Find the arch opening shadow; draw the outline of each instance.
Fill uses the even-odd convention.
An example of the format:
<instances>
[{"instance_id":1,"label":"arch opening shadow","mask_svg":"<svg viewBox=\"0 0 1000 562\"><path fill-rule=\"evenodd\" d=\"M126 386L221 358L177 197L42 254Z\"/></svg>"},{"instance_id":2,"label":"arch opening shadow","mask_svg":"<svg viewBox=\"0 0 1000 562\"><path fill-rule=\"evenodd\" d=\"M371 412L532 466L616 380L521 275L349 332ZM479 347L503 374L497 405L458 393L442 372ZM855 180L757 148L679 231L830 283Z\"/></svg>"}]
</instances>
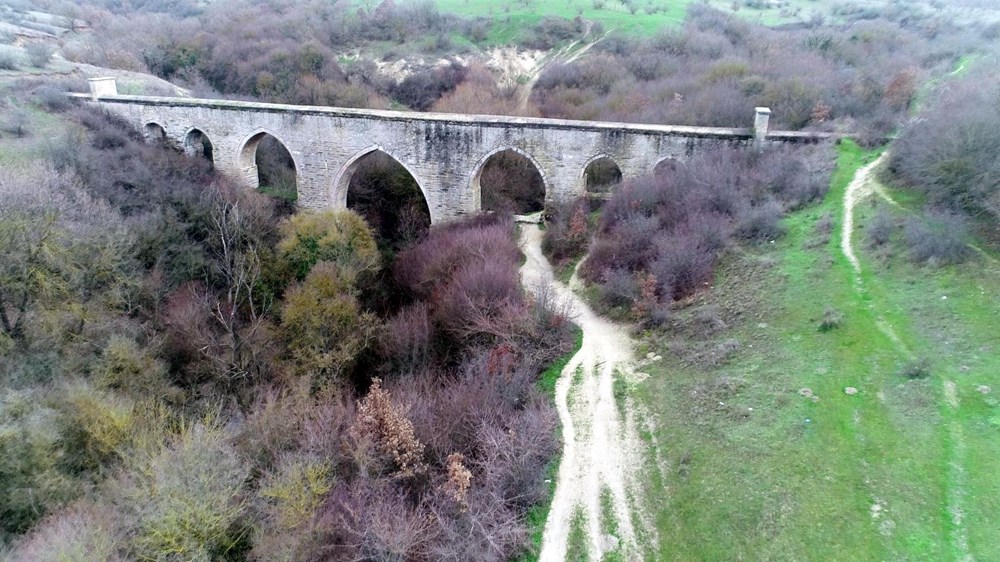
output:
<instances>
[{"instance_id":1,"label":"arch opening shadow","mask_svg":"<svg viewBox=\"0 0 1000 562\"><path fill-rule=\"evenodd\" d=\"M399 161L380 149L373 149L351 161L340 175L339 185L346 188L346 206L361 215L375 232L380 244L384 249L395 252L400 250L422 238L429 231L432 221L429 205L417 180Z\"/></svg>"},{"instance_id":2,"label":"arch opening shadow","mask_svg":"<svg viewBox=\"0 0 1000 562\"><path fill-rule=\"evenodd\" d=\"M276 137L266 132L259 132L247 139L241 148L238 157L238 165L243 174L248 185L290 206L294 205L298 197L297 182L297 167L293 156L284 144Z\"/></svg>"},{"instance_id":3,"label":"arch opening shadow","mask_svg":"<svg viewBox=\"0 0 1000 562\"><path fill-rule=\"evenodd\" d=\"M191 130L186 134L183 145L184 152L190 156L202 157L214 164L213 146L207 135L202 131L196 128Z\"/></svg>"},{"instance_id":4,"label":"arch opening shadow","mask_svg":"<svg viewBox=\"0 0 1000 562\"><path fill-rule=\"evenodd\" d=\"M147 124L143 128L143 135L146 142L152 144L166 144L167 138L165 129L157 123L152 122Z\"/></svg>"},{"instance_id":5,"label":"arch opening shadow","mask_svg":"<svg viewBox=\"0 0 1000 562\"><path fill-rule=\"evenodd\" d=\"M591 160L585 168L584 173L586 193L601 194L611 192L617 186L621 184L623 175L619 166L613 159L607 156L600 156Z\"/></svg>"},{"instance_id":6,"label":"arch opening shadow","mask_svg":"<svg viewBox=\"0 0 1000 562\"><path fill-rule=\"evenodd\" d=\"M677 171L680 162L674 158L669 157L663 159L656 163L653 171L656 176L672 174Z\"/></svg>"},{"instance_id":7,"label":"arch opening shadow","mask_svg":"<svg viewBox=\"0 0 1000 562\"><path fill-rule=\"evenodd\" d=\"M472 189L478 196L481 210L495 212L521 214L528 214L544 210L546 193L545 180L536 162L524 152L514 148L497 150L481 162L472 178Z\"/></svg>"}]
</instances>

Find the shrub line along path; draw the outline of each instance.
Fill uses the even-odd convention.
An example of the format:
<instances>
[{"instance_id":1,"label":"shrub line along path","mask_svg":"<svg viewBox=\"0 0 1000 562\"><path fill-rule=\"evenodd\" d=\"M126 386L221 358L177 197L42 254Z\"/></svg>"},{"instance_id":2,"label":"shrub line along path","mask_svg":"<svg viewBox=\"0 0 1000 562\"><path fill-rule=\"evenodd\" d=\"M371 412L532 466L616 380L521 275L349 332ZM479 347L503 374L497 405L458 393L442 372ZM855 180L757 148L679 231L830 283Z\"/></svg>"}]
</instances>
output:
<instances>
[{"instance_id":1,"label":"shrub line along path","mask_svg":"<svg viewBox=\"0 0 1000 562\"><path fill-rule=\"evenodd\" d=\"M563 447L552 505L545 525L539 561L544 562L560 562L566 559L570 545L575 527L582 526L589 560L599 560L612 552L627 560L642 559L639 538L645 542L655 537L655 531L639 504L638 472L644 464L635 418L627 404L624 412L620 412L614 391L615 376L631 377L634 345L624 328L598 316L569 288L555 279L551 266L541 251L542 230L535 224L523 224L521 228L521 244L527 259L520 272L526 289L540 295L547 293L562 309L567 310L583 332L583 345L564 368L556 385L555 400L562 428Z\"/></svg>"}]
</instances>

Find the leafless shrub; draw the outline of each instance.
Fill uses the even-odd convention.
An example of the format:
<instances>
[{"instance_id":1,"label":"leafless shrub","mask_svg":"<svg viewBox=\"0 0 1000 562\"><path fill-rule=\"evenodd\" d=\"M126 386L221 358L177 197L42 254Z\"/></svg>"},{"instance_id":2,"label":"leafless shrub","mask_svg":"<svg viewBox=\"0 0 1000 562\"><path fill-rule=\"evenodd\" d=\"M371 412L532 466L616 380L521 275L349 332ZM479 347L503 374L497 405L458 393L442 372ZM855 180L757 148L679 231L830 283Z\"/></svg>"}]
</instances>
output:
<instances>
[{"instance_id":1,"label":"leafless shrub","mask_svg":"<svg viewBox=\"0 0 1000 562\"><path fill-rule=\"evenodd\" d=\"M542 250L553 263L558 265L572 259L582 256L586 251L590 233L590 227L588 217L590 207L586 199L580 198L570 204L557 206L549 212L550 218L545 231L542 243Z\"/></svg>"},{"instance_id":2,"label":"leafless shrub","mask_svg":"<svg viewBox=\"0 0 1000 562\"><path fill-rule=\"evenodd\" d=\"M30 43L24 48L29 62L34 68L45 68L50 61L55 51L54 47L45 43Z\"/></svg>"},{"instance_id":3,"label":"leafless shrub","mask_svg":"<svg viewBox=\"0 0 1000 562\"><path fill-rule=\"evenodd\" d=\"M779 224L784 212L778 201L770 200L758 205L745 207L743 211L739 214L735 228L735 234L742 239L755 242L772 241L779 237L785 231Z\"/></svg>"},{"instance_id":4,"label":"leafless shrub","mask_svg":"<svg viewBox=\"0 0 1000 562\"><path fill-rule=\"evenodd\" d=\"M689 235L667 235L657 239L656 244L657 249L656 258L650 265L650 270L656 277L661 295L673 300L683 298L705 288L712 278L714 259L712 252L700 244L697 239Z\"/></svg>"},{"instance_id":5,"label":"leafless shrub","mask_svg":"<svg viewBox=\"0 0 1000 562\"><path fill-rule=\"evenodd\" d=\"M107 506L82 502L73 505L45 519L17 544L10 557L10 562L31 562L43 560L73 560L81 562L117 562L125 559L119 555L119 549L124 542L118 519L119 515Z\"/></svg>"},{"instance_id":6,"label":"leafless shrub","mask_svg":"<svg viewBox=\"0 0 1000 562\"><path fill-rule=\"evenodd\" d=\"M1000 213L996 186L1000 177L994 164L996 151L991 148L1000 144L1000 112L996 100L1000 92L996 87L982 87L991 80L977 73L975 77L960 80L937 92L936 97L919 119L914 120L901 131L890 158L890 169L900 179L927 195L930 203L986 219L986 224L996 224Z\"/></svg>"},{"instance_id":7,"label":"leafless shrub","mask_svg":"<svg viewBox=\"0 0 1000 562\"><path fill-rule=\"evenodd\" d=\"M893 231L896 227L894 219L890 213L884 209L880 209L871 220L866 229L866 237L869 248L875 248L883 246L889 242Z\"/></svg>"},{"instance_id":8,"label":"leafless shrub","mask_svg":"<svg viewBox=\"0 0 1000 562\"><path fill-rule=\"evenodd\" d=\"M904 233L911 257L915 262L938 266L960 263L969 255L969 248L967 242L969 231L967 222L962 216L952 213L937 211L929 211L925 217L909 217L904 224Z\"/></svg>"}]
</instances>

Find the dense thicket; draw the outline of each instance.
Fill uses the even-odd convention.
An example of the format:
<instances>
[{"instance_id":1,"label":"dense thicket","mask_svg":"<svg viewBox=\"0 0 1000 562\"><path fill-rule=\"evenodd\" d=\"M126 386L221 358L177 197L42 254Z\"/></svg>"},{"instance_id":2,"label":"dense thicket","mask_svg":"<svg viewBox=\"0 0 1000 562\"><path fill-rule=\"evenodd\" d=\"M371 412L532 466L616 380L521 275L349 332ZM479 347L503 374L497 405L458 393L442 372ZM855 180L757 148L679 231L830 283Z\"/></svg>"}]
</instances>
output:
<instances>
[{"instance_id":1,"label":"dense thicket","mask_svg":"<svg viewBox=\"0 0 1000 562\"><path fill-rule=\"evenodd\" d=\"M474 219L433 231L390 263L361 216L348 211L280 217L271 198L231 186L204 162L144 142L140 135L101 114L80 110L70 115L82 131L55 148L52 165L0 176L0 550L9 546L12 560L71 559L90 560L167 559L271 560L508 559L528 547L527 512L544 494L544 469L556 450L555 411L535 386L538 372L569 345L568 322L521 291L512 223L500 217ZM387 277L403 289L399 303L383 318L364 305Z\"/></svg>"},{"instance_id":2,"label":"dense thicket","mask_svg":"<svg viewBox=\"0 0 1000 562\"><path fill-rule=\"evenodd\" d=\"M734 239L749 244L772 241L782 233L780 220L784 212L807 204L825 194L830 161L823 148L757 152L721 149L697 154L668 173L639 178L625 183L604 205L589 252L579 271L583 278L596 284L598 304L604 311L641 320L663 320L671 303L709 287L717 260ZM579 255L575 241L586 241L586 205L580 202L557 215L556 225L547 231L545 247L558 258Z\"/></svg>"},{"instance_id":3,"label":"dense thicket","mask_svg":"<svg viewBox=\"0 0 1000 562\"><path fill-rule=\"evenodd\" d=\"M425 109L443 93L451 90L462 78L465 70L459 65L414 74L401 81L380 79L373 63L339 63L338 58L346 51L368 42L406 45L428 39L418 50L437 51L451 46L446 36L457 29L473 34L475 27L454 17L440 14L432 1L387 3L357 8L346 2L259 2L243 1L176 6L153 4L138 7L107 3L105 12L92 4L77 14L90 20L101 33L102 41L76 49L65 49L68 57L104 66L150 72L167 79L184 82L198 90L284 103L386 108L390 96L415 109Z\"/></svg>"},{"instance_id":4,"label":"dense thicket","mask_svg":"<svg viewBox=\"0 0 1000 562\"><path fill-rule=\"evenodd\" d=\"M972 216L992 231L993 236L1000 235L1000 160L997 155L1000 144L1000 88L996 87L997 73L988 71L981 65L976 65L968 78L950 81L941 86L916 119L906 125L893 145L889 165L890 171L907 185L925 194L930 205Z\"/></svg>"},{"instance_id":5,"label":"dense thicket","mask_svg":"<svg viewBox=\"0 0 1000 562\"><path fill-rule=\"evenodd\" d=\"M608 38L596 45L596 53L567 65L553 65L541 75L534 96L542 114L551 117L715 126L751 126L754 106L771 107L773 126L794 129L808 128L848 130L878 140L891 133L912 103L919 83L930 73L942 71L983 41L979 30L958 27L925 14L885 9L884 16L842 27L817 25L801 29L771 29L692 3L684 27L665 30L650 39Z\"/></svg>"}]
</instances>

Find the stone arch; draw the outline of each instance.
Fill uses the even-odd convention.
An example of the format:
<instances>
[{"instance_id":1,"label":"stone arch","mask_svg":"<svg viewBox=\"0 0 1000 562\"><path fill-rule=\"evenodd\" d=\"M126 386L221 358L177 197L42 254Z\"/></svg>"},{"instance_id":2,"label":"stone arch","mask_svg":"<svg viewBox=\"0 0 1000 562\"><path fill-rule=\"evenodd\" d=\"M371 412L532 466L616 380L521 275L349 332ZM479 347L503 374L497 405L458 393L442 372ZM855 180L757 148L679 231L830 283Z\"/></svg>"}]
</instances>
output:
<instances>
[{"instance_id":1,"label":"stone arch","mask_svg":"<svg viewBox=\"0 0 1000 562\"><path fill-rule=\"evenodd\" d=\"M164 127L157 122L153 121L145 124L142 131L146 142L152 144L161 144L165 143L167 139L167 135Z\"/></svg>"},{"instance_id":2,"label":"stone arch","mask_svg":"<svg viewBox=\"0 0 1000 562\"><path fill-rule=\"evenodd\" d=\"M391 158L402 166L415 180L425 200L430 208L431 202L424 184L412 168L381 145L376 144L368 147L358 152L353 156L341 167L336 176L330 194L330 200L333 207L340 209L346 208L347 197L351 180L358 167L359 163L367 156L376 152L380 152ZM431 208L432 220L436 223L439 218L434 216L434 210Z\"/></svg>"},{"instance_id":3,"label":"stone arch","mask_svg":"<svg viewBox=\"0 0 1000 562\"><path fill-rule=\"evenodd\" d=\"M204 157L214 164L214 148L213 144L207 135L201 130L197 128L191 128L185 133L183 141L183 149L185 153L190 156L195 156Z\"/></svg>"},{"instance_id":4,"label":"stone arch","mask_svg":"<svg viewBox=\"0 0 1000 562\"><path fill-rule=\"evenodd\" d=\"M681 162L676 158L668 156L660 159L654 165L652 172L654 175L667 174L675 171Z\"/></svg>"},{"instance_id":5,"label":"stone arch","mask_svg":"<svg viewBox=\"0 0 1000 562\"><path fill-rule=\"evenodd\" d=\"M620 166L615 158L605 153L601 153L590 158L584 165L581 174L586 193L604 193L612 190L614 186L620 184L623 179L623 173Z\"/></svg>"},{"instance_id":6,"label":"stone arch","mask_svg":"<svg viewBox=\"0 0 1000 562\"><path fill-rule=\"evenodd\" d=\"M290 150L287 143L276 134L264 129L259 129L247 137L241 144L236 157L237 167L248 185L254 189L260 189L259 170L257 163L257 152L260 144L268 135L272 138L286 150L291 158L296 177L295 181L297 186L300 166L295 154Z\"/></svg>"},{"instance_id":7,"label":"stone arch","mask_svg":"<svg viewBox=\"0 0 1000 562\"><path fill-rule=\"evenodd\" d=\"M350 208L360 213L374 230L382 245L398 250L422 236L434 224L444 219L432 201L424 184L410 167L380 145L373 145L356 153L339 171L332 186L331 201L334 208ZM358 176L360 170L367 170L370 175Z\"/></svg>"},{"instance_id":8,"label":"stone arch","mask_svg":"<svg viewBox=\"0 0 1000 562\"><path fill-rule=\"evenodd\" d=\"M473 197L474 210L483 211L482 198L482 190L481 181L483 172L490 160L499 154L505 152L511 152L527 160L534 167L541 179L545 199L548 200L553 192L548 178L543 168L536 159L527 152L515 146L500 146L492 150L483 156L476 164L471 176L470 187Z\"/></svg>"}]
</instances>

